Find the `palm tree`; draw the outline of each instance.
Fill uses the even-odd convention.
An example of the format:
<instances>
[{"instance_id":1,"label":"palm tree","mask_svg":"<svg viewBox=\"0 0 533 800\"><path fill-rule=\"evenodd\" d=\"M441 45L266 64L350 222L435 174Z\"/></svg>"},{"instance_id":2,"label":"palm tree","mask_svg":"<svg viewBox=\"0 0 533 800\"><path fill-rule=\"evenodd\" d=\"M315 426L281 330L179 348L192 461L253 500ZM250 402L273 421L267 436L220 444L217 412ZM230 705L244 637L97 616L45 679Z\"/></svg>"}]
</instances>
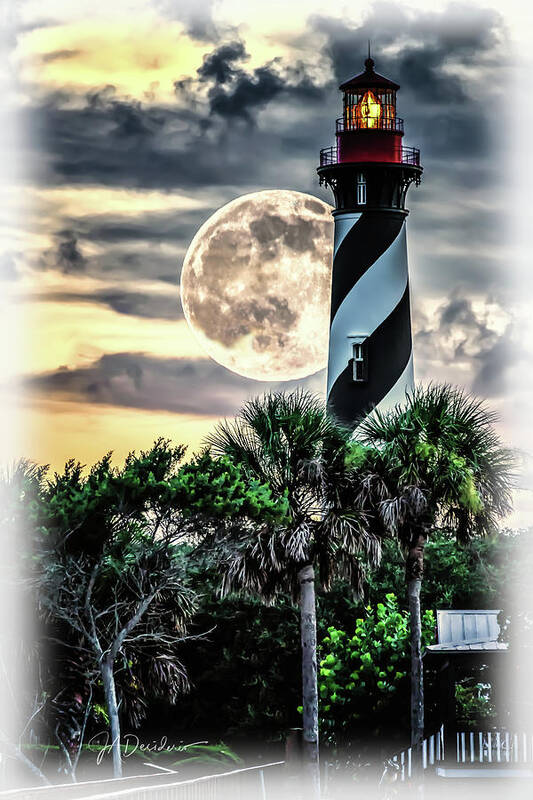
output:
<instances>
[{"instance_id":1,"label":"palm tree","mask_svg":"<svg viewBox=\"0 0 533 800\"><path fill-rule=\"evenodd\" d=\"M474 536L486 534L495 528L498 519L511 510L511 492L514 457L510 450L504 448L494 429L496 416L478 400L448 385L432 385L426 389L418 389L408 396L405 404L385 413L375 411L364 420L357 430L355 448L359 448L360 464L358 474L357 503L362 507L372 507L385 530L398 539L406 554L406 578L408 590L411 630L411 743L418 746L424 735L424 707L421 647L420 594L424 562L424 547L429 535L437 526L449 530L461 544Z\"/></svg>"},{"instance_id":2,"label":"palm tree","mask_svg":"<svg viewBox=\"0 0 533 800\"><path fill-rule=\"evenodd\" d=\"M319 797L317 659L316 644L315 575L323 588L328 588L334 576L346 576L357 590L361 586L363 555L367 563L378 563L380 554L380 539L366 526L364 514L349 509L346 502L350 489L346 465L351 433L328 417L322 401L303 391L291 393L272 393L247 402L234 421L223 421L207 440L214 455L226 455L239 464L249 479L269 485L274 497L285 497L288 505L288 522L282 526L236 524L225 531L223 543L225 562L223 592L242 589L255 593L267 602L273 600L277 594L290 591L300 606L302 661L304 758L312 783L313 796Z\"/></svg>"}]
</instances>

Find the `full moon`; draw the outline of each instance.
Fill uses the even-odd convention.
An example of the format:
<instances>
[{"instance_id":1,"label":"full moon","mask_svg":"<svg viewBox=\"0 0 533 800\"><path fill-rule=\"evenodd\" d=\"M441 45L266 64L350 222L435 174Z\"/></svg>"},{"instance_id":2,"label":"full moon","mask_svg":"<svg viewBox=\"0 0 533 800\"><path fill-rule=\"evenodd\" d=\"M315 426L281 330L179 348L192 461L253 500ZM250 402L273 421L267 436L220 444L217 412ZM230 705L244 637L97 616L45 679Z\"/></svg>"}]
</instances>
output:
<instances>
[{"instance_id":1,"label":"full moon","mask_svg":"<svg viewBox=\"0 0 533 800\"><path fill-rule=\"evenodd\" d=\"M185 316L200 345L215 361L240 375L257 380L288 380L302 378L323 368L327 361L333 231L332 207L313 196L295 191L267 190L241 196L216 211L200 228L191 242L184 261L181 279L181 298Z\"/></svg>"}]
</instances>

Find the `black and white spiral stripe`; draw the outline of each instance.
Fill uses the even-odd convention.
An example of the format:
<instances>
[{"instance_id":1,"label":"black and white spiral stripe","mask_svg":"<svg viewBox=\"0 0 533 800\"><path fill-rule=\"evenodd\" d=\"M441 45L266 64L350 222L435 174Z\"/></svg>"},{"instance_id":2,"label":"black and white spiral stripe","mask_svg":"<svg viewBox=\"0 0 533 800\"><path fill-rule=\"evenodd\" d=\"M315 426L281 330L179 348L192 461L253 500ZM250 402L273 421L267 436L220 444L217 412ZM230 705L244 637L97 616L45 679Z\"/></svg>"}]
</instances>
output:
<instances>
[{"instance_id":1,"label":"black and white spiral stripe","mask_svg":"<svg viewBox=\"0 0 533 800\"><path fill-rule=\"evenodd\" d=\"M338 213L335 217L335 233L327 391L329 410L341 421L352 426L374 407L385 408L401 401L414 386L405 215L390 211L370 211L359 213ZM364 382L353 382L352 344L354 336L366 336L367 378Z\"/></svg>"}]
</instances>

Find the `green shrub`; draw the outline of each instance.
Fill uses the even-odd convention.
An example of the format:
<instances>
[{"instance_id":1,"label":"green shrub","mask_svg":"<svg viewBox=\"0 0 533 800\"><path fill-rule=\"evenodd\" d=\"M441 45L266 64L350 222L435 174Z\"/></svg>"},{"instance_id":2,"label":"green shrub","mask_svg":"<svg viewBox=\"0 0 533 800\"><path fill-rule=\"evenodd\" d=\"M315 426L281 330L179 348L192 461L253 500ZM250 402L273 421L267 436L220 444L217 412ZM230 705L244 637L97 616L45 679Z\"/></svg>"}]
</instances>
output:
<instances>
[{"instance_id":1,"label":"green shrub","mask_svg":"<svg viewBox=\"0 0 533 800\"><path fill-rule=\"evenodd\" d=\"M320 725L323 738L330 744L347 743L359 728L364 727L369 734L377 735L390 723L398 725L399 718L408 713L408 676L410 663L409 618L408 612L399 610L397 597L392 593L385 595L385 603L378 603L375 607L367 606L365 617L357 619L354 632L350 634L333 626L328 628L328 635L323 639L319 667ZM423 612L422 623L423 647L433 642L435 622L433 611Z\"/></svg>"}]
</instances>

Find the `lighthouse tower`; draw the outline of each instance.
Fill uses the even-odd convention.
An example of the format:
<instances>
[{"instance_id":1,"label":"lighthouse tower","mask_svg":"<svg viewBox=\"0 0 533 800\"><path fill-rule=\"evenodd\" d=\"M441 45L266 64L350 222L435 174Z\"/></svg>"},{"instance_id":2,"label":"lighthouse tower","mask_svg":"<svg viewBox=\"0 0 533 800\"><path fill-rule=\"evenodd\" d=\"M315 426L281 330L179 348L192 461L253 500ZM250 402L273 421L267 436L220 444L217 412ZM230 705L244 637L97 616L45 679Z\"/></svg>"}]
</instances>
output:
<instances>
[{"instance_id":1,"label":"lighthouse tower","mask_svg":"<svg viewBox=\"0 0 533 800\"><path fill-rule=\"evenodd\" d=\"M396 115L396 95L399 85L376 73L373 59L369 57L365 62L365 71L339 86L343 96L343 116L336 121L336 145L320 150L319 182L332 188L335 202L334 218L335 224L327 388L328 408L339 421L353 428L374 406L385 408L399 402L414 385L406 235L406 194L411 183L419 184L422 172L419 149L403 147L403 120Z\"/></svg>"}]
</instances>

